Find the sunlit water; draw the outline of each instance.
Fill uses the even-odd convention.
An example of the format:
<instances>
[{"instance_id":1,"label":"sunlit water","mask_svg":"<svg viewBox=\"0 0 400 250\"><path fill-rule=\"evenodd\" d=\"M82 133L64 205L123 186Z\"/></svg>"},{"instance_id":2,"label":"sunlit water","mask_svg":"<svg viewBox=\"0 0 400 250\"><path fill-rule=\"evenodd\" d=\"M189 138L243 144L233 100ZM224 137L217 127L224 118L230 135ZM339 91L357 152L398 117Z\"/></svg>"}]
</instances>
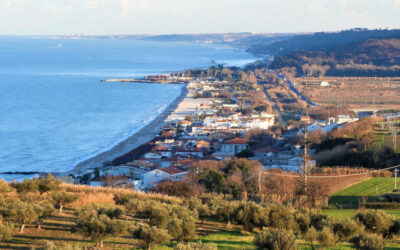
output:
<instances>
[{"instance_id":1,"label":"sunlit water","mask_svg":"<svg viewBox=\"0 0 400 250\"><path fill-rule=\"evenodd\" d=\"M214 62L240 66L256 59L251 55L233 49L215 46L147 42L149 41L84 39L80 40L65 40L0 37L0 172L9 171L63 171L71 169L80 161L107 149L132 134L153 119L180 94L181 85L157 85L134 83L100 83L103 78L138 77L149 74L164 73L184 69L209 66Z\"/></svg>"}]
</instances>

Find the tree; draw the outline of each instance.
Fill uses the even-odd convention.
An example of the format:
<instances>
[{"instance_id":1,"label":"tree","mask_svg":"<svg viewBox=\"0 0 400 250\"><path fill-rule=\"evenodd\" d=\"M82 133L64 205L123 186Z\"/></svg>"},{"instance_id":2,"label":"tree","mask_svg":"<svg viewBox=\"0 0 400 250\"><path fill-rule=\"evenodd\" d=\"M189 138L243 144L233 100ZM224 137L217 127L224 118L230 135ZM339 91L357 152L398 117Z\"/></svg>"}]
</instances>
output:
<instances>
[{"instance_id":1,"label":"tree","mask_svg":"<svg viewBox=\"0 0 400 250\"><path fill-rule=\"evenodd\" d=\"M33 204L27 202L23 202L19 200L9 200L4 203L2 203L0 209L0 213L3 217L4 218L14 221L21 225L20 230L21 234L23 232L26 225L27 224L37 221L38 217Z\"/></svg>"},{"instance_id":2,"label":"tree","mask_svg":"<svg viewBox=\"0 0 400 250\"><path fill-rule=\"evenodd\" d=\"M196 211L192 211L185 207L176 206L172 208L172 214L171 219L167 227L169 234L175 239L182 241L186 241L190 240L194 238L196 234L195 227L195 223L198 215L197 215Z\"/></svg>"},{"instance_id":3,"label":"tree","mask_svg":"<svg viewBox=\"0 0 400 250\"><path fill-rule=\"evenodd\" d=\"M309 241L311 246L312 250L315 250L314 241L315 243L318 239L318 233L314 227L310 227L304 236L304 239L307 241Z\"/></svg>"},{"instance_id":4,"label":"tree","mask_svg":"<svg viewBox=\"0 0 400 250\"><path fill-rule=\"evenodd\" d=\"M267 226L267 223L263 223L267 214L264 210L263 207L258 204L254 202L241 202L235 213L235 220L242 224L244 228L245 231L250 231L254 228L252 227L259 225L263 226Z\"/></svg>"},{"instance_id":5,"label":"tree","mask_svg":"<svg viewBox=\"0 0 400 250\"><path fill-rule=\"evenodd\" d=\"M139 225L131 229L130 230L130 231L134 238L136 238L142 240L144 244L149 250L153 247L157 246L157 245L166 243L170 240L170 236L166 230L164 229L158 229L157 227L151 226L144 224L139 224Z\"/></svg>"},{"instance_id":6,"label":"tree","mask_svg":"<svg viewBox=\"0 0 400 250\"><path fill-rule=\"evenodd\" d=\"M333 223L332 229L335 234L337 237L337 241L348 239L354 236L359 235L364 231L364 227L353 220L346 220L344 221L337 221Z\"/></svg>"},{"instance_id":7,"label":"tree","mask_svg":"<svg viewBox=\"0 0 400 250\"><path fill-rule=\"evenodd\" d=\"M297 249L296 241L296 237L293 233L292 231L276 229L263 229L263 231L262 231L256 235L253 242L260 249L282 250L286 250Z\"/></svg>"},{"instance_id":8,"label":"tree","mask_svg":"<svg viewBox=\"0 0 400 250\"><path fill-rule=\"evenodd\" d=\"M328 246L332 246L336 244L336 239L335 235L330 228L326 227L324 227L318 234L318 242L320 243L320 247L323 249L327 248Z\"/></svg>"},{"instance_id":9,"label":"tree","mask_svg":"<svg viewBox=\"0 0 400 250\"><path fill-rule=\"evenodd\" d=\"M3 224L1 220L0 223L0 242L3 242L11 239L12 235L12 226L6 225Z\"/></svg>"},{"instance_id":10,"label":"tree","mask_svg":"<svg viewBox=\"0 0 400 250\"><path fill-rule=\"evenodd\" d=\"M71 203L75 201L79 198L79 195L74 193L64 192L60 191L62 192L56 192L52 194L52 199L54 200L55 204L59 209L59 213L61 214L64 206Z\"/></svg>"},{"instance_id":11,"label":"tree","mask_svg":"<svg viewBox=\"0 0 400 250\"><path fill-rule=\"evenodd\" d=\"M203 203L201 200L194 197L191 198L186 200L185 202L186 204L190 210L197 210L198 215L201 220L201 228L203 225L204 219L209 216L211 215L211 210L207 204L203 204Z\"/></svg>"},{"instance_id":12,"label":"tree","mask_svg":"<svg viewBox=\"0 0 400 250\"><path fill-rule=\"evenodd\" d=\"M10 188L7 182L3 180L0 180L0 194L4 194L10 192Z\"/></svg>"},{"instance_id":13,"label":"tree","mask_svg":"<svg viewBox=\"0 0 400 250\"><path fill-rule=\"evenodd\" d=\"M387 214L383 211L379 210L364 210L358 212L355 217L355 220L358 221L365 226L365 229L371 232L379 234L385 235L389 234L389 231L392 224L392 218Z\"/></svg>"},{"instance_id":14,"label":"tree","mask_svg":"<svg viewBox=\"0 0 400 250\"><path fill-rule=\"evenodd\" d=\"M111 218L105 214L99 214L93 206L87 206L82 208L79 212L79 216L76 223L74 230L87 237L89 237L92 241L96 242L96 247L102 248L104 240L112 236L117 236L123 233L126 229L125 224L115 219Z\"/></svg>"},{"instance_id":15,"label":"tree","mask_svg":"<svg viewBox=\"0 0 400 250\"><path fill-rule=\"evenodd\" d=\"M40 229L41 229L41 225L43 224L44 219L48 218L53 212L54 214L54 207L50 202L46 201L42 201L33 204L33 207L37 215L37 228Z\"/></svg>"},{"instance_id":16,"label":"tree","mask_svg":"<svg viewBox=\"0 0 400 250\"><path fill-rule=\"evenodd\" d=\"M384 245L384 241L381 235L366 233L350 239L350 242L354 244L356 249L367 250L382 250L385 248Z\"/></svg>"},{"instance_id":17,"label":"tree","mask_svg":"<svg viewBox=\"0 0 400 250\"><path fill-rule=\"evenodd\" d=\"M48 173L47 177L43 176L36 180L37 182L38 187L38 191L42 194L49 191L57 191L60 189L59 185L61 184L61 180L60 179L56 179L53 175L49 174Z\"/></svg>"}]
</instances>

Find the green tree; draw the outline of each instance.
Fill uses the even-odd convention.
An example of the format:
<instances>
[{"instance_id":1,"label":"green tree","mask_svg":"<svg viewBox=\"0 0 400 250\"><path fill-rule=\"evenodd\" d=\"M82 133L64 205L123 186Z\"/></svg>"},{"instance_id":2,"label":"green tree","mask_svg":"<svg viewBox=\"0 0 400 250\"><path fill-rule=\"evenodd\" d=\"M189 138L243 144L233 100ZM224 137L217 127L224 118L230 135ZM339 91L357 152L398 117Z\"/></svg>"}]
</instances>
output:
<instances>
[{"instance_id":1,"label":"green tree","mask_svg":"<svg viewBox=\"0 0 400 250\"><path fill-rule=\"evenodd\" d=\"M296 237L294 233L291 231L286 230L282 229L263 229L261 232L256 235L253 242L259 249L282 250L288 250L297 249L296 241Z\"/></svg>"},{"instance_id":2,"label":"green tree","mask_svg":"<svg viewBox=\"0 0 400 250\"><path fill-rule=\"evenodd\" d=\"M304 239L309 242L310 242L310 243L312 250L315 250L315 246L314 244L317 240L318 242L318 234L317 230L313 227L311 227L311 229L310 227L306 233L305 232Z\"/></svg>"},{"instance_id":3,"label":"green tree","mask_svg":"<svg viewBox=\"0 0 400 250\"><path fill-rule=\"evenodd\" d=\"M38 188L38 191L42 194L46 192L52 191L56 191L60 190L60 188L61 180L54 177L53 175L49 174L48 173L47 177L43 176L36 180Z\"/></svg>"},{"instance_id":4,"label":"green tree","mask_svg":"<svg viewBox=\"0 0 400 250\"><path fill-rule=\"evenodd\" d=\"M5 219L14 221L20 225L20 230L21 234L23 232L26 225L27 224L37 221L38 217L35 208L33 204L27 202L23 202L19 200L7 200L6 202L1 204L0 211L1 214Z\"/></svg>"},{"instance_id":5,"label":"green tree","mask_svg":"<svg viewBox=\"0 0 400 250\"><path fill-rule=\"evenodd\" d=\"M52 198L55 203L55 204L59 209L59 213L62 213L62 211L65 205L67 205L75 201L79 198L79 195L74 193L59 191L61 192L55 192L52 194Z\"/></svg>"},{"instance_id":6,"label":"green tree","mask_svg":"<svg viewBox=\"0 0 400 250\"><path fill-rule=\"evenodd\" d=\"M262 206L254 202L250 201L251 202L241 202L235 213L235 220L243 225L245 231L250 231L252 230L254 226L267 226L267 224L262 222L267 222L268 224L267 214Z\"/></svg>"},{"instance_id":7,"label":"green tree","mask_svg":"<svg viewBox=\"0 0 400 250\"><path fill-rule=\"evenodd\" d=\"M3 242L11 239L13 231L12 228L12 226L8 225L4 225L1 220L0 223L0 242Z\"/></svg>"},{"instance_id":8,"label":"green tree","mask_svg":"<svg viewBox=\"0 0 400 250\"><path fill-rule=\"evenodd\" d=\"M326 227L324 227L318 234L318 241L320 245L321 248L324 249L330 246L332 246L336 244L336 237L335 235L330 228Z\"/></svg>"},{"instance_id":9,"label":"green tree","mask_svg":"<svg viewBox=\"0 0 400 250\"><path fill-rule=\"evenodd\" d=\"M365 233L358 236L354 237L350 239L350 242L354 244L356 249L365 250L382 250L385 248L384 245L384 241L382 236L375 234L367 233Z\"/></svg>"},{"instance_id":10,"label":"green tree","mask_svg":"<svg viewBox=\"0 0 400 250\"><path fill-rule=\"evenodd\" d=\"M358 221L365 226L365 229L369 231L374 233L381 234L385 236L389 234L390 227L392 226L392 218L382 210L364 210L358 212L355 217L355 220Z\"/></svg>"},{"instance_id":11,"label":"green tree","mask_svg":"<svg viewBox=\"0 0 400 250\"><path fill-rule=\"evenodd\" d=\"M203 243L200 241L198 242L193 242L183 243L181 242L177 244L174 246L174 250L216 250L218 249L216 245L213 243Z\"/></svg>"},{"instance_id":12,"label":"green tree","mask_svg":"<svg viewBox=\"0 0 400 250\"><path fill-rule=\"evenodd\" d=\"M79 216L76 223L74 230L83 235L89 238L96 243L96 247L102 248L104 240L112 236L117 236L123 233L126 229L125 224L115 219L111 218L105 214L99 214L97 210L92 207L94 206L87 206L82 208L79 212Z\"/></svg>"},{"instance_id":13,"label":"green tree","mask_svg":"<svg viewBox=\"0 0 400 250\"><path fill-rule=\"evenodd\" d=\"M41 229L41 226L46 218L50 217L54 212L54 206L48 201L44 200L44 201L34 203L33 206L34 209L37 215L37 221L36 221L38 230L39 229Z\"/></svg>"},{"instance_id":14,"label":"green tree","mask_svg":"<svg viewBox=\"0 0 400 250\"><path fill-rule=\"evenodd\" d=\"M145 224L141 224L129 230L135 239L136 238L142 240L147 249L150 249L160 244L163 244L169 242L170 238L170 236L166 230L164 229L158 229L157 227L151 226Z\"/></svg>"}]
</instances>

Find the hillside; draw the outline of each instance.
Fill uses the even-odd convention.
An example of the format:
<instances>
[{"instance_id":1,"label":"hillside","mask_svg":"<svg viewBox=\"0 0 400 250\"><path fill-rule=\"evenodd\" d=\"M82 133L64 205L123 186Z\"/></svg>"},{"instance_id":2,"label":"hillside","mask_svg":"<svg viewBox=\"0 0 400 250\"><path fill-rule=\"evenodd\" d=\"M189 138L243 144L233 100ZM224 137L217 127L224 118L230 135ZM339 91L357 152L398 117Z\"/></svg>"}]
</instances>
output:
<instances>
[{"instance_id":1,"label":"hillside","mask_svg":"<svg viewBox=\"0 0 400 250\"><path fill-rule=\"evenodd\" d=\"M327 76L400 76L400 39L390 39L371 39L361 42L318 51L304 50L291 53L287 55L277 57L269 66L273 69L286 69L298 76L320 77Z\"/></svg>"},{"instance_id":2,"label":"hillside","mask_svg":"<svg viewBox=\"0 0 400 250\"><path fill-rule=\"evenodd\" d=\"M289 52L304 50L309 50L313 51L324 50L335 47L361 42L370 39L400 38L400 30L379 30L357 29L351 29L338 32L321 32L310 34L297 35L284 40L279 41L269 44L264 44L260 43L252 45L249 47L248 51L254 54L263 55L285 55L291 53Z\"/></svg>"}]
</instances>

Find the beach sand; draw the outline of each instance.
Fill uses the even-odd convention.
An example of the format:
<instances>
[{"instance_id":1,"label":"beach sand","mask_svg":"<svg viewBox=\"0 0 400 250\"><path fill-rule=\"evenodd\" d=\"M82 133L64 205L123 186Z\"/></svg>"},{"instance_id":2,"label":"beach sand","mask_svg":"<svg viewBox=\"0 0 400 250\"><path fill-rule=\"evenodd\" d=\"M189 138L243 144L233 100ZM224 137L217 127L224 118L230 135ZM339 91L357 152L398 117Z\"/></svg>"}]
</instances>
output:
<instances>
[{"instance_id":1,"label":"beach sand","mask_svg":"<svg viewBox=\"0 0 400 250\"><path fill-rule=\"evenodd\" d=\"M80 172L91 169L94 169L98 167L102 167L104 162L112 161L114 159L127 153L158 136L159 131L166 121L173 121L185 119L185 116L198 112L200 105L206 101L202 100L193 99L193 91L189 90L188 85L182 87L181 94L158 116L151 122L136 133L123 141L111 149L79 163L74 169L63 174L70 174Z\"/></svg>"}]
</instances>

